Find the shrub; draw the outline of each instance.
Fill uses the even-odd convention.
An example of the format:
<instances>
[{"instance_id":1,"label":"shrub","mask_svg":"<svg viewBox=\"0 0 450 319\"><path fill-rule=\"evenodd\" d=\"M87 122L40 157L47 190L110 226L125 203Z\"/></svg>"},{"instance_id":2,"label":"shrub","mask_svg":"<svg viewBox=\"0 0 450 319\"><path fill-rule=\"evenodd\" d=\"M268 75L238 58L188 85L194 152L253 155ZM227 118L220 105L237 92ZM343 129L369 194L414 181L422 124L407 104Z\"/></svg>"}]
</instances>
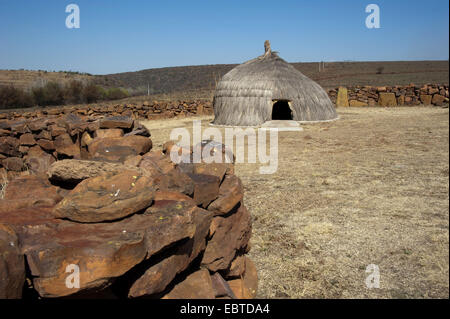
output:
<instances>
[{"instance_id":1,"label":"shrub","mask_svg":"<svg viewBox=\"0 0 450 319\"><path fill-rule=\"evenodd\" d=\"M44 87L45 104L43 105L53 105L64 104L64 93L62 88L58 83L54 82L48 82Z\"/></svg>"},{"instance_id":2,"label":"shrub","mask_svg":"<svg viewBox=\"0 0 450 319\"><path fill-rule=\"evenodd\" d=\"M96 102L102 98L102 90L99 86L92 83L90 83L86 85L83 90L83 98L85 102L90 103Z\"/></svg>"},{"instance_id":3,"label":"shrub","mask_svg":"<svg viewBox=\"0 0 450 319\"><path fill-rule=\"evenodd\" d=\"M129 96L129 94L127 91L127 90L120 88L111 88L106 91L106 95L105 98L109 100L114 100L121 99L125 98Z\"/></svg>"},{"instance_id":4,"label":"shrub","mask_svg":"<svg viewBox=\"0 0 450 319\"><path fill-rule=\"evenodd\" d=\"M8 86L0 87L0 108L11 108L30 107L34 105L33 95L27 92L22 89L16 88L12 86Z\"/></svg>"},{"instance_id":5,"label":"shrub","mask_svg":"<svg viewBox=\"0 0 450 319\"><path fill-rule=\"evenodd\" d=\"M83 86L82 82L76 80L72 80L72 81L67 84L66 84L64 92L64 99L66 103L82 103L83 101Z\"/></svg>"},{"instance_id":6,"label":"shrub","mask_svg":"<svg viewBox=\"0 0 450 319\"><path fill-rule=\"evenodd\" d=\"M44 106L45 104L45 91L43 87L36 87L32 89L32 93L34 100L35 103L40 106Z\"/></svg>"}]
</instances>

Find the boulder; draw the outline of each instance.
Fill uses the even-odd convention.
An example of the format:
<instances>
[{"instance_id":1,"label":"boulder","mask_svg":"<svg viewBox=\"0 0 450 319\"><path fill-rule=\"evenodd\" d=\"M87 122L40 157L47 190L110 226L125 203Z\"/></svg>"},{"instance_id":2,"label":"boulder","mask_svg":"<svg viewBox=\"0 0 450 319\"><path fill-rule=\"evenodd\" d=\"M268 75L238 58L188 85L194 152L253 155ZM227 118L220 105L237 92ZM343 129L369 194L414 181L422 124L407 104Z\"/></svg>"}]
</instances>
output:
<instances>
[{"instance_id":1,"label":"boulder","mask_svg":"<svg viewBox=\"0 0 450 319\"><path fill-rule=\"evenodd\" d=\"M0 299L18 299L22 297L22 292L25 281L25 268L24 255L20 252L17 236L12 228L4 224L0 224Z\"/></svg>"},{"instance_id":2,"label":"boulder","mask_svg":"<svg viewBox=\"0 0 450 319\"><path fill-rule=\"evenodd\" d=\"M80 158L80 147L77 142L74 142L71 137L68 133L64 133L59 135L55 138L54 143L55 149L58 155L64 157L76 158Z\"/></svg>"},{"instance_id":3,"label":"boulder","mask_svg":"<svg viewBox=\"0 0 450 319\"><path fill-rule=\"evenodd\" d=\"M215 216L211 224L210 234L211 238L208 242L202 259L201 264L213 272L228 269L238 250L239 251L245 249L250 239L252 226L250 214L242 204L237 210L237 211L228 216Z\"/></svg>"},{"instance_id":4,"label":"boulder","mask_svg":"<svg viewBox=\"0 0 450 319\"><path fill-rule=\"evenodd\" d=\"M194 182L194 189L193 198L197 205L202 207L207 208L210 203L218 197L219 193L219 189L220 181L219 177L210 175L200 174L187 174Z\"/></svg>"},{"instance_id":5,"label":"boulder","mask_svg":"<svg viewBox=\"0 0 450 319\"><path fill-rule=\"evenodd\" d=\"M123 130L115 128L116 129L99 129L95 131L94 137L97 138L117 137L122 137L124 134Z\"/></svg>"},{"instance_id":6,"label":"boulder","mask_svg":"<svg viewBox=\"0 0 450 319\"><path fill-rule=\"evenodd\" d=\"M23 170L24 166L23 159L19 157L7 157L1 161L2 166L9 170L19 172Z\"/></svg>"},{"instance_id":7,"label":"boulder","mask_svg":"<svg viewBox=\"0 0 450 319\"><path fill-rule=\"evenodd\" d=\"M56 161L52 155L45 153L42 154L38 156L31 155L28 155L24 157L25 163L26 166L31 173L36 174L44 174L48 171L49 167Z\"/></svg>"},{"instance_id":8,"label":"boulder","mask_svg":"<svg viewBox=\"0 0 450 319\"><path fill-rule=\"evenodd\" d=\"M43 150L48 151L50 152L55 150L55 146L53 141L45 139L39 139L37 142L37 143Z\"/></svg>"},{"instance_id":9,"label":"boulder","mask_svg":"<svg viewBox=\"0 0 450 319\"><path fill-rule=\"evenodd\" d=\"M128 166L118 163L112 163L108 162L84 160L67 159L65 160L57 161L51 165L47 172L48 177L53 181L57 181L72 184L77 184L82 181L89 178L110 173L116 174L124 171L125 170L135 170L136 172L140 172L137 167Z\"/></svg>"},{"instance_id":10,"label":"boulder","mask_svg":"<svg viewBox=\"0 0 450 319\"><path fill-rule=\"evenodd\" d=\"M162 292L175 277L178 274L187 269L192 262L205 248L208 233L212 218L212 214L209 212L196 207L190 201L178 201L163 199L165 200L155 201L155 205L148 209L148 213L159 215L161 211L171 212L179 210L183 207L192 207L192 224L194 231L193 236L188 240L181 243L165 253L166 257L146 270L144 274L137 279L130 288L128 297L138 297L146 295L150 295Z\"/></svg>"},{"instance_id":11,"label":"boulder","mask_svg":"<svg viewBox=\"0 0 450 319\"><path fill-rule=\"evenodd\" d=\"M219 194L218 198L209 205L207 209L211 211L216 215L221 215L226 214L242 201L243 197L243 186L241 180L237 176L233 175L226 175L219 189Z\"/></svg>"},{"instance_id":12,"label":"boulder","mask_svg":"<svg viewBox=\"0 0 450 319\"><path fill-rule=\"evenodd\" d=\"M152 146L152 142L149 138L141 136L129 136L125 137L95 138L88 147L89 152L92 158L107 160L112 161L124 162L128 156L132 156L141 155L148 152Z\"/></svg>"},{"instance_id":13,"label":"boulder","mask_svg":"<svg viewBox=\"0 0 450 319\"><path fill-rule=\"evenodd\" d=\"M19 139L19 141L20 145L31 146L36 145L36 141L34 138L33 134L29 133L25 133L27 134L22 134Z\"/></svg>"},{"instance_id":14,"label":"boulder","mask_svg":"<svg viewBox=\"0 0 450 319\"><path fill-rule=\"evenodd\" d=\"M193 273L186 277L183 281L178 284L167 294L162 299L215 299L215 293L209 273L207 269L202 269Z\"/></svg>"},{"instance_id":15,"label":"boulder","mask_svg":"<svg viewBox=\"0 0 450 319\"><path fill-rule=\"evenodd\" d=\"M100 121L100 128L107 128L105 129L117 128L130 129L133 125L133 120L131 117L123 116L110 116L112 117L107 117L101 120Z\"/></svg>"},{"instance_id":16,"label":"boulder","mask_svg":"<svg viewBox=\"0 0 450 319\"><path fill-rule=\"evenodd\" d=\"M193 166L193 173L198 174L203 174L216 176L220 179L221 183L226 173L227 174L229 175L234 174L234 164L230 163L194 163Z\"/></svg>"},{"instance_id":17,"label":"boulder","mask_svg":"<svg viewBox=\"0 0 450 319\"><path fill-rule=\"evenodd\" d=\"M0 153L4 154L8 156L20 156L21 154L19 150L19 144L20 146L19 140L13 137L9 136L3 136L1 137L0 138Z\"/></svg>"},{"instance_id":18,"label":"boulder","mask_svg":"<svg viewBox=\"0 0 450 319\"><path fill-rule=\"evenodd\" d=\"M4 200L17 201L16 208L22 207L43 206L52 206L59 202L63 197L61 194L61 189L53 185L45 177L34 175L27 175L25 176L21 176L9 181L4 193Z\"/></svg>"},{"instance_id":19,"label":"boulder","mask_svg":"<svg viewBox=\"0 0 450 319\"><path fill-rule=\"evenodd\" d=\"M156 187L152 179L135 171L127 170L118 174L110 173L95 177L89 178L81 182L70 192L65 197L54 209L54 215L59 218L65 218L79 222L101 222L115 220L131 215L148 207L152 203Z\"/></svg>"},{"instance_id":20,"label":"boulder","mask_svg":"<svg viewBox=\"0 0 450 319\"><path fill-rule=\"evenodd\" d=\"M26 256L33 280L34 287L42 297L60 297L102 288L112 283L114 279L127 273L138 264L178 242L194 237L197 228L194 217L200 209L188 203L180 203L170 209L155 206L151 213L139 214L111 223L101 223L93 224L79 223L53 218L51 208L37 207L6 211L0 215L0 222L10 225L16 232L23 251ZM80 287L66 287L66 281L70 273L66 267L72 264L78 266L80 271Z\"/></svg>"}]
</instances>

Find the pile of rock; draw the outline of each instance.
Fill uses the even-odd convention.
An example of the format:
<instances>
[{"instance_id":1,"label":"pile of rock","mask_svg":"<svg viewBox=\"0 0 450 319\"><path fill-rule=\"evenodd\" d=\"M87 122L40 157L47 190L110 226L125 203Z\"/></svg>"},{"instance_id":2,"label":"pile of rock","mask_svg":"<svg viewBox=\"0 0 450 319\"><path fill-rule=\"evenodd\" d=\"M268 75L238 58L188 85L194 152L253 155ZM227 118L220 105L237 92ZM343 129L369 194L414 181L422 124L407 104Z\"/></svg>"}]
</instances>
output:
<instances>
[{"instance_id":1,"label":"pile of rock","mask_svg":"<svg viewBox=\"0 0 450 319\"><path fill-rule=\"evenodd\" d=\"M27 171L34 173L45 173L51 164L57 160L72 158L77 159L95 159L116 160L114 156L123 161L130 160L149 151L152 147L149 131L137 121L129 117L121 116L104 117L100 119L86 116L81 117L74 114L68 114L62 117L15 120L0 120L0 173L8 171L9 178L16 176L18 172ZM115 152L110 152L109 148L114 144Z\"/></svg>"},{"instance_id":2,"label":"pile of rock","mask_svg":"<svg viewBox=\"0 0 450 319\"><path fill-rule=\"evenodd\" d=\"M22 128L20 136L6 136L20 141L23 134L31 134L36 143L28 145L27 157L32 147L39 147L52 158L45 172L41 166L35 173L14 178L8 183L0 206L0 298L44 298L67 297L96 298L253 298L256 293L258 280L255 265L246 255L250 248L251 217L243 202L243 185L235 174L233 163L187 163L179 166L172 162L168 153L173 143L167 144L163 152L151 150L152 144L147 131L128 118L108 118L98 122L80 122L69 116L66 125L55 123L28 128L31 133ZM43 149L35 136L44 132L50 133L49 141L57 144L50 150ZM66 136L67 143L56 143L56 137ZM8 148L14 155L20 144ZM12 135L18 128L9 128Z\"/></svg>"},{"instance_id":3,"label":"pile of rock","mask_svg":"<svg viewBox=\"0 0 450 319\"><path fill-rule=\"evenodd\" d=\"M138 119L157 119L196 115L205 115L213 113L212 105L211 101L195 100L197 101L158 101L137 103L133 103L110 105L95 105L73 106L62 106L46 108L32 111L6 111L0 112L0 119L27 119L47 117L47 118L56 117L72 113L81 116L86 116L98 118L106 116L126 116Z\"/></svg>"},{"instance_id":4,"label":"pile of rock","mask_svg":"<svg viewBox=\"0 0 450 319\"><path fill-rule=\"evenodd\" d=\"M449 89L448 85L428 84L421 86L411 84L407 86L386 86L382 87L362 86L349 87L349 88L342 87L334 89L328 91L330 98L335 105L339 107L352 106L378 106L417 105L431 105L442 106L449 103Z\"/></svg>"}]
</instances>

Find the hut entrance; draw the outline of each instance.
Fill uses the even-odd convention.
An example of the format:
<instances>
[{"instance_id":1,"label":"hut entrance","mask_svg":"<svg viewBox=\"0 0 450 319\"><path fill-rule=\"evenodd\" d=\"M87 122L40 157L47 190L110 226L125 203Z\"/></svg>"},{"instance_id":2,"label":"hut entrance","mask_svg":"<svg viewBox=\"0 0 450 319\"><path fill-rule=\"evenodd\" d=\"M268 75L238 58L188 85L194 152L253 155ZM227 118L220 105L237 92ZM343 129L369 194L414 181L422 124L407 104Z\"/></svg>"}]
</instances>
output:
<instances>
[{"instance_id":1,"label":"hut entrance","mask_svg":"<svg viewBox=\"0 0 450 319\"><path fill-rule=\"evenodd\" d=\"M289 105L289 101L287 100L275 100L273 105L272 116L272 120L293 120L292 110L291 109Z\"/></svg>"}]
</instances>

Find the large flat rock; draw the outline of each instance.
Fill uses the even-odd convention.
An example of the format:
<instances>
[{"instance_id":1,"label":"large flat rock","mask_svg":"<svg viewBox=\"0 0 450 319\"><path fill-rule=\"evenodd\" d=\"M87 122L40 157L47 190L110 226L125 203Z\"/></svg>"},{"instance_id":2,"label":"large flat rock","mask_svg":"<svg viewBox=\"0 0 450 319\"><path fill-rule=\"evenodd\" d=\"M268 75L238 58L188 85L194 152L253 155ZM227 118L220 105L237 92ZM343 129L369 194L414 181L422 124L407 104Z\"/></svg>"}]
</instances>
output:
<instances>
[{"instance_id":1,"label":"large flat rock","mask_svg":"<svg viewBox=\"0 0 450 319\"><path fill-rule=\"evenodd\" d=\"M134 171L127 170L117 174L111 173L87 179L78 184L75 188L66 195L64 199L55 206L54 211L55 217L64 218L79 222L99 222L116 220L130 215L146 208L152 203L156 186L153 179L147 176L141 175Z\"/></svg>"}]
</instances>

